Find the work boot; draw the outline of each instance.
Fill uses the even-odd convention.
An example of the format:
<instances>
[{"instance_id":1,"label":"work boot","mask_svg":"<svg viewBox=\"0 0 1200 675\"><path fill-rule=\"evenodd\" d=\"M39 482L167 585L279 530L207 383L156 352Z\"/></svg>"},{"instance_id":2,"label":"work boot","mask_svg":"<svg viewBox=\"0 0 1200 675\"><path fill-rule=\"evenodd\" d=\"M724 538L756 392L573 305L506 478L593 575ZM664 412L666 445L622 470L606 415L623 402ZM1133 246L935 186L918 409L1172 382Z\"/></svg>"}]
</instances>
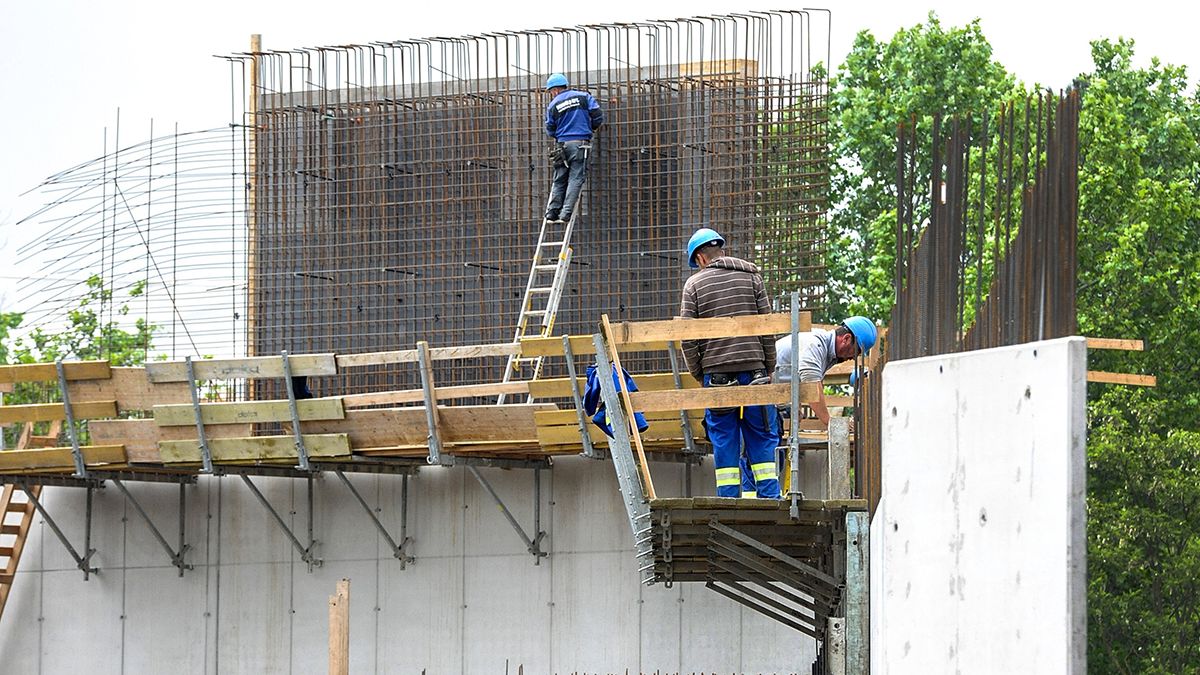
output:
<instances>
[{"instance_id":1,"label":"work boot","mask_svg":"<svg viewBox=\"0 0 1200 675\"><path fill-rule=\"evenodd\" d=\"M559 216L557 212L547 212L544 216L544 220L550 223L560 222Z\"/></svg>"},{"instance_id":2,"label":"work boot","mask_svg":"<svg viewBox=\"0 0 1200 675\"><path fill-rule=\"evenodd\" d=\"M307 376L292 376L293 393L296 400L303 400L310 399L315 397L308 387L308 380Z\"/></svg>"},{"instance_id":3,"label":"work boot","mask_svg":"<svg viewBox=\"0 0 1200 675\"><path fill-rule=\"evenodd\" d=\"M570 221L572 217L572 215L568 213L563 214L558 218L554 221L560 224L564 224Z\"/></svg>"}]
</instances>

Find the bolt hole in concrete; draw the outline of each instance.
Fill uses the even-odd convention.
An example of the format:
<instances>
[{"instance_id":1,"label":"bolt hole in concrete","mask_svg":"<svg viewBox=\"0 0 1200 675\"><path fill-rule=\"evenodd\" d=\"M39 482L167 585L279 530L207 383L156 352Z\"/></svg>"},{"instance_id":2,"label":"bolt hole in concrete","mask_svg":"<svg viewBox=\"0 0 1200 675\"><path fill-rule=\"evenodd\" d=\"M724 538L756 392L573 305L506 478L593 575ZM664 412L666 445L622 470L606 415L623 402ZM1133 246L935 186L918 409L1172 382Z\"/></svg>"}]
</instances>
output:
<instances>
[{"instance_id":1,"label":"bolt hole in concrete","mask_svg":"<svg viewBox=\"0 0 1200 675\"><path fill-rule=\"evenodd\" d=\"M1027 386L1024 393L1024 397L1027 399L1031 398L1031 387Z\"/></svg>"},{"instance_id":2,"label":"bolt hole in concrete","mask_svg":"<svg viewBox=\"0 0 1200 675\"><path fill-rule=\"evenodd\" d=\"M898 523L893 523L893 528L894 532L897 531L898 531Z\"/></svg>"},{"instance_id":3,"label":"bolt hole in concrete","mask_svg":"<svg viewBox=\"0 0 1200 675\"><path fill-rule=\"evenodd\" d=\"M980 525L982 526L986 525L987 521L987 516L986 509L981 509L979 519Z\"/></svg>"},{"instance_id":4,"label":"bolt hole in concrete","mask_svg":"<svg viewBox=\"0 0 1200 675\"><path fill-rule=\"evenodd\" d=\"M944 369L945 368L941 365L939 365L939 373L943 373Z\"/></svg>"},{"instance_id":5,"label":"bolt hole in concrete","mask_svg":"<svg viewBox=\"0 0 1200 675\"><path fill-rule=\"evenodd\" d=\"M897 415L897 408L895 407L894 406L891 410L892 417Z\"/></svg>"}]
</instances>

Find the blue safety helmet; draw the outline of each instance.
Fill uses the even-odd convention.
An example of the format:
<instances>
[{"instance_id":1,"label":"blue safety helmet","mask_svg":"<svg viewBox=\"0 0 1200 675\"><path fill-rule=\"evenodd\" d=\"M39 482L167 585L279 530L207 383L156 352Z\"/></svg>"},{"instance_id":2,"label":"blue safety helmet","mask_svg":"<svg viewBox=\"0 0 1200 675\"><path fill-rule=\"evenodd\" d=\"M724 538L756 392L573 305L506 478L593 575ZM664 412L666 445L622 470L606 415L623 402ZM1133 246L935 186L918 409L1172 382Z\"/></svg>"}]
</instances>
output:
<instances>
[{"instance_id":1,"label":"blue safety helmet","mask_svg":"<svg viewBox=\"0 0 1200 675\"><path fill-rule=\"evenodd\" d=\"M863 354L867 354L877 341L877 331L873 322L865 317L859 316L851 316L843 321L842 325L846 327L852 333L859 348Z\"/></svg>"},{"instance_id":2,"label":"blue safety helmet","mask_svg":"<svg viewBox=\"0 0 1200 675\"><path fill-rule=\"evenodd\" d=\"M687 247L687 254L689 267L695 269L699 267L695 261L695 254L698 249L706 245L713 243L723 246L726 242L721 235L711 228L701 228L694 233L689 240Z\"/></svg>"},{"instance_id":3,"label":"blue safety helmet","mask_svg":"<svg viewBox=\"0 0 1200 675\"><path fill-rule=\"evenodd\" d=\"M565 87L569 86L567 78L561 73L554 73L547 79L545 87L548 90L557 87Z\"/></svg>"}]
</instances>

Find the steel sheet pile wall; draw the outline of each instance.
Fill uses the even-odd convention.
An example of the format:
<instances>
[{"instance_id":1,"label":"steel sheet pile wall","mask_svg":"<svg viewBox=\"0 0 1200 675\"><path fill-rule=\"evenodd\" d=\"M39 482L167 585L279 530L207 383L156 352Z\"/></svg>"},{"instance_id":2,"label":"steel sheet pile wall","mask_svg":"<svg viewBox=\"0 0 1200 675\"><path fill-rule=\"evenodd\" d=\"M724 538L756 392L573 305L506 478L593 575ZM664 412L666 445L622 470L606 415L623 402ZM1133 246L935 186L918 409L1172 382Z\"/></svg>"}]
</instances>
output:
<instances>
[{"instance_id":1,"label":"steel sheet pile wall","mask_svg":"<svg viewBox=\"0 0 1200 675\"><path fill-rule=\"evenodd\" d=\"M550 181L543 117L548 98L540 87L550 72L561 71L600 102L608 121L595 139L590 177L581 200L571 268L555 334L592 332L602 312L620 320L668 318L676 313L680 288L688 272L681 250L689 234L702 224L716 227L729 239L731 252L761 264L773 294L800 288L810 309L822 305L826 160L825 81L803 79L811 67L812 18L805 11L536 31L258 54L244 58L256 77L260 95L252 101L254 187L250 262L250 351L357 352L409 348L420 339L437 346L511 341ZM317 385L347 391L417 384L413 372L393 368ZM436 380L446 384L500 380L503 362L438 364Z\"/></svg>"},{"instance_id":2,"label":"steel sheet pile wall","mask_svg":"<svg viewBox=\"0 0 1200 675\"><path fill-rule=\"evenodd\" d=\"M898 226L894 285L897 295L880 359L871 369L878 375L888 361L1010 345L1069 336L1076 332L1075 289L1078 194L1078 92L1056 96L1048 94L1005 106L994 118L983 122L933 120L931 141L913 126L902 127L898 136L897 164ZM862 427L873 431L862 436L860 494L869 499L873 509L880 495L881 380L872 376L862 388Z\"/></svg>"}]
</instances>

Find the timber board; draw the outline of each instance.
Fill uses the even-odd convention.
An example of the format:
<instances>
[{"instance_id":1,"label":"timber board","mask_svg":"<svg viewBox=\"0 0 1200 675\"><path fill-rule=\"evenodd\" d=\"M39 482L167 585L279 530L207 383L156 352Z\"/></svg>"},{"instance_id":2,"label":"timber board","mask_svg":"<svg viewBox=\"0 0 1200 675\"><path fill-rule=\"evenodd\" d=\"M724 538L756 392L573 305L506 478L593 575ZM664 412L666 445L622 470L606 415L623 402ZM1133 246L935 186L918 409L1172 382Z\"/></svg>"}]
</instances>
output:
<instances>
[{"instance_id":1,"label":"timber board","mask_svg":"<svg viewBox=\"0 0 1200 675\"><path fill-rule=\"evenodd\" d=\"M145 368L137 367L112 367L110 379L86 380L73 381L68 384L69 397L73 401L104 400L116 400L118 412L135 411L147 411L157 405L189 403L191 394L188 384L184 382L158 384L150 382L147 378Z\"/></svg>"},{"instance_id":2,"label":"timber board","mask_svg":"<svg viewBox=\"0 0 1200 675\"><path fill-rule=\"evenodd\" d=\"M66 420L66 410L63 403L10 405L0 406L0 424L10 424L28 422ZM117 413L116 401L95 401L89 402L72 403L72 414L76 420L115 417Z\"/></svg>"},{"instance_id":3,"label":"timber board","mask_svg":"<svg viewBox=\"0 0 1200 675\"><path fill-rule=\"evenodd\" d=\"M35 364L0 365L0 382L6 383L21 382L58 382L58 371L55 363L37 363ZM65 379L69 381L77 380L106 379L110 376L111 368L108 361L83 361L67 362L63 361Z\"/></svg>"},{"instance_id":4,"label":"timber board","mask_svg":"<svg viewBox=\"0 0 1200 675\"><path fill-rule=\"evenodd\" d=\"M29 469L67 468L74 470L74 457L72 447L58 447L29 450L12 450L0 451L0 469L11 472ZM86 466L96 466L110 464L123 463L127 460L123 445L95 445L80 447Z\"/></svg>"},{"instance_id":5,"label":"timber board","mask_svg":"<svg viewBox=\"0 0 1200 675\"><path fill-rule=\"evenodd\" d=\"M792 324L790 312L730 317L695 319L686 319L679 317L668 320L612 323L612 336L617 344L636 344L733 337L773 336L792 332ZM811 314L801 311L799 319L799 333L811 330Z\"/></svg>"},{"instance_id":6,"label":"timber board","mask_svg":"<svg viewBox=\"0 0 1200 675\"><path fill-rule=\"evenodd\" d=\"M89 422L88 428L93 441L99 444L124 444L130 462L161 463L159 441L182 440L195 440L197 436L196 426L159 427L153 419L128 419L126 420L97 420ZM205 434L208 439L250 437L253 433L253 424L209 425L205 427Z\"/></svg>"},{"instance_id":7,"label":"timber board","mask_svg":"<svg viewBox=\"0 0 1200 675\"><path fill-rule=\"evenodd\" d=\"M739 386L685 390L653 391L638 391L628 395L634 409L641 411L680 410L691 410L786 403L791 401L791 384L767 384L754 386ZM820 391L820 383L800 383L800 399L803 404L817 399Z\"/></svg>"},{"instance_id":8,"label":"timber board","mask_svg":"<svg viewBox=\"0 0 1200 675\"><path fill-rule=\"evenodd\" d=\"M207 443L214 462L241 461L254 461L298 458L294 436L262 436L245 438L209 439ZM307 454L310 458L347 456L351 454L349 439L345 434L303 434ZM190 462L202 461L199 442L194 440L160 442L160 451L163 463Z\"/></svg>"},{"instance_id":9,"label":"timber board","mask_svg":"<svg viewBox=\"0 0 1200 675\"><path fill-rule=\"evenodd\" d=\"M230 359L193 359L192 365L197 380L252 379L280 378L284 376L282 356L261 356ZM302 354L288 357L292 376L316 376L337 374L337 367L334 354ZM152 383L185 382L189 380L185 361L152 362L146 365L147 376Z\"/></svg>"},{"instance_id":10,"label":"timber board","mask_svg":"<svg viewBox=\"0 0 1200 675\"><path fill-rule=\"evenodd\" d=\"M217 403L200 403L202 421L205 425L280 422L292 420L289 402L285 400ZM340 397L306 399L296 401L297 413L301 420L333 420L344 419L345 413ZM193 405L159 405L153 408L155 422L160 426L195 426L196 422Z\"/></svg>"}]
</instances>

